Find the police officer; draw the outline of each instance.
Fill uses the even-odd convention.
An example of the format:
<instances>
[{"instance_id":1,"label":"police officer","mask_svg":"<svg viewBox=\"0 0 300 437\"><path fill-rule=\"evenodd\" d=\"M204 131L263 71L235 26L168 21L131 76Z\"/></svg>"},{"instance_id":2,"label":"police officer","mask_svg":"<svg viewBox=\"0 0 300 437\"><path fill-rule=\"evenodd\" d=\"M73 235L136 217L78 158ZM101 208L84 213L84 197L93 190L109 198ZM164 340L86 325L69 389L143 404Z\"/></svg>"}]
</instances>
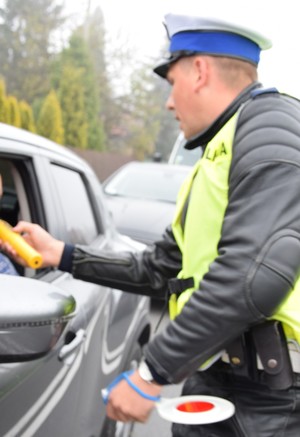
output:
<instances>
[{"instance_id":1,"label":"police officer","mask_svg":"<svg viewBox=\"0 0 300 437\"><path fill-rule=\"evenodd\" d=\"M144 351L144 362L130 378L140 393L123 380L110 392L107 413L112 419L124 421L145 421L155 404L139 393L157 397L163 385L185 381L182 393L220 396L234 402L237 414L227 420L207 425L173 425L173 436L264 437L296 437L300 428L300 285L298 278L300 259L300 103L294 98L278 93L276 89L264 89L257 79L257 68L261 50L271 48L270 40L255 32L226 22L199 17L168 14L164 19L170 41L170 56L153 70L172 85L166 107L174 113L187 140L187 148L203 147L203 155L180 190L174 222L165 232L163 239L141 253L134 254L90 251L88 247L70 246L54 239L38 226L20 222L14 230L27 233L27 238L44 257L45 265L53 265L70 272L77 278L129 291L163 298L168 288L170 299L170 311L172 320L161 334L155 336Z\"/></svg>"}]
</instances>

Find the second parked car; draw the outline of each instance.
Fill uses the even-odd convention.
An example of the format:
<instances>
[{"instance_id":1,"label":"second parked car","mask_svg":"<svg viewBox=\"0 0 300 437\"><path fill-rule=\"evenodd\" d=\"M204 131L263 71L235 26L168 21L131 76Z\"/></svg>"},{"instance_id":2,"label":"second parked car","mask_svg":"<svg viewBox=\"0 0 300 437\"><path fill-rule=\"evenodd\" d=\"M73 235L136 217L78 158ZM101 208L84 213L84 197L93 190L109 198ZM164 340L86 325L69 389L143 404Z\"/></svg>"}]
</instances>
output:
<instances>
[{"instance_id":1,"label":"second parked car","mask_svg":"<svg viewBox=\"0 0 300 437\"><path fill-rule=\"evenodd\" d=\"M175 210L177 195L180 187L184 180L191 171L191 167L180 165L172 165L160 163L148 162L132 162L124 165L106 180L103 184L104 192L108 201L108 207L111 212L116 225L120 232L145 244L150 244L159 239L160 239L166 227L171 224Z\"/></svg>"},{"instance_id":2,"label":"second parked car","mask_svg":"<svg viewBox=\"0 0 300 437\"><path fill-rule=\"evenodd\" d=\"M168 162L170 164L182 165L193 166L201 157L203 152L201 146L194 148L196 149L189 150L185 148L186 140L182 132L180 132L172 148Z\"/></svg>"}]
</instances>

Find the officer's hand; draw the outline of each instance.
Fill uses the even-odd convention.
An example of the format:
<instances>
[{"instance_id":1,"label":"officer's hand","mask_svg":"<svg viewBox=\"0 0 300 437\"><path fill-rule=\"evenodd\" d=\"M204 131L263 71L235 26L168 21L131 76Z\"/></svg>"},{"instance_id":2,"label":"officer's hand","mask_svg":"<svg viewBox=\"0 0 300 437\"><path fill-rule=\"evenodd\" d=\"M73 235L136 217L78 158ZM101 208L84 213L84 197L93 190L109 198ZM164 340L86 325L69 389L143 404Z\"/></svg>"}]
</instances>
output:
<instances>
[{"instance_id":1,"label":"officer's hand","mask_svg":"<svg viewBox=\"0 0 300 437\"><path fill-rule=\"evenodd\" d=\"M37 251L42 255L43 261L43 267L50 266L58 266L61 258L64 247L64 243L54 238L46 231L39 225L23 221L20 221L13 229L13 231L20 233L27 242ZM14 260L20 264L25 266L26 264L16 253L16 252L8 243L3 243L2 245L4 249Z\"/></svg>"},{"instance_id":2,"label":"officer's hand","mask_svg":"<svg viewBox=\"0 0 300 437\"><path fill-rule=\"evenodd\" d=\"M114 420L125 422L133 421L140 422L145 422L148 418L155 405L154 401L147 400L140 395L132 388L128 384L124 379L110 392L107 408L107 416ZM161 386L147 382L142 379L136 370L130 377L130 379L140 390L149 395L154 396L159 396L161 392L162 388Z\"/></svg>"}]
</instances>

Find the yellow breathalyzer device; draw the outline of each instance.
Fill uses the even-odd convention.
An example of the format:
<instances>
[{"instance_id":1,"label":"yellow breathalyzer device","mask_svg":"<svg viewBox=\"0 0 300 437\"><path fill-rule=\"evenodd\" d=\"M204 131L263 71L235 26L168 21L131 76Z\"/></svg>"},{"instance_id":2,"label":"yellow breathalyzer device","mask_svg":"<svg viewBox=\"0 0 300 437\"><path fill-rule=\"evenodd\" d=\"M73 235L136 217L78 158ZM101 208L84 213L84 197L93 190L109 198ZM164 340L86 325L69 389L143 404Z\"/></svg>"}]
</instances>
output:
<instances>
[{"instance_id":1,"label":"yellow breathalyzer device","mask_svg":"<svg viewBox=\"0 0 300 437\"><path fill-rule=\"evenodd\" d=\"M39 268L42 264L42 256L34 248L29 245L21 235L13 231L11 226L4 220L0 220L0 239L10 244L21 258L23 258L27 263L29 267L35 269Z\"/></svg>"}]
</instances>

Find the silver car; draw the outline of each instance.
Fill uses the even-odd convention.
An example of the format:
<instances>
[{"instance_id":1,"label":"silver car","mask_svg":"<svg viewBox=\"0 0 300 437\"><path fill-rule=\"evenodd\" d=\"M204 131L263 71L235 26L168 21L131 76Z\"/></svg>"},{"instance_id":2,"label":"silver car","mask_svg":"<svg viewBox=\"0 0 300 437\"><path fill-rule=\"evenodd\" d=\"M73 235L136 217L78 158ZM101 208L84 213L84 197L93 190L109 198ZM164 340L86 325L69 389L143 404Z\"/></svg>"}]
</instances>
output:
<instances>
[{"instance_id":1,"label":"silver car","mask_svg":"<svg viewBox=\"0 0 300 437\"><path fill-rule=\"evenodd\" d=\"M107 420L100 390L105 387L122 371L137 366L143 346L150 337L149 302L148 298L73 279L72 275L50 268L36 270L18 268L19 276L0 275L0 433L1 437L96 437L129 436L131 426ZM68 243L89 245L95 248L109 248L113 250L140 250L141 246L126 237L119 235L112 224L106 208L100 184L96 176L87 163L65 148L38 136L0 123L0 172L2 176L4 190L0 205L0 217L13 225L22 219L40 224L56 237Z\"/></svg>"},{"instance_id":2,"label":"silver car","mask_svg":"<svg viewBox=\"0 0 300 437\"><path fill-rule=\"evenodd\" d=\"M168 161L168 163L174 165L178 165L193 166L201 157L203 152L201 147L196 147L195 149L189 150L185 148L186 140L184 137L183 132L180 132L172 148Z\"/></svg>"},{"instance_id":3,"label":"silver car","mask_svg":"<svg viewBox=\"0 0 300 437\"><path fill-rule=\"evenodd\" d=\"M171 224L174 216L178 192L183 182L191 171L191 167L183 165L170 165L165 163L149 162L137 162L133 161L121 167L103 182L104 193L108 202L108 206L117 228L120 232L144 244L151 244L161 238L165 228Z\"/></svg>"}]
</instances>

